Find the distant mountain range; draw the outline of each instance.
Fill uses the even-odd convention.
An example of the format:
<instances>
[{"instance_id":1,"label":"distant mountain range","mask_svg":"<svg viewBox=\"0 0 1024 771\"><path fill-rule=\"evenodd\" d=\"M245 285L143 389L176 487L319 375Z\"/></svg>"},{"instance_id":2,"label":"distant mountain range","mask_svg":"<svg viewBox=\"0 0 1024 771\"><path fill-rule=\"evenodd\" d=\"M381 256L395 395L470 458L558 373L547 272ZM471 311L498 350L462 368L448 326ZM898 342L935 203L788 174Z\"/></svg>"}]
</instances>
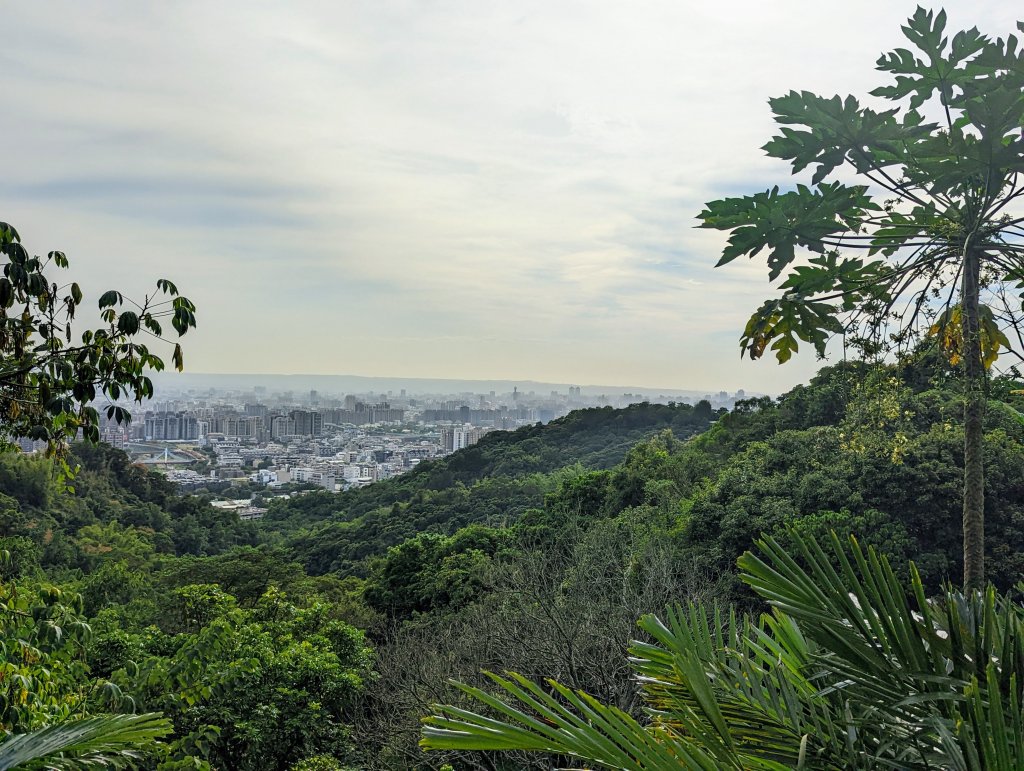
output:
<instances>
[{"instance_id":1,"label":"distant mountain range","mask_svg":"<svg viewBox=\"0 0 1024 771\"><path fill-rule=\"evenodd\" d=\"M360 376L356 375L333 375L227 374L162 372L152 376L158 391L204 391L212 388L220 390L251 390L259 386L271 392L316 390L325 394L401 393L402 388L409 394L454 394L466 392L477 394L493 391L497 394L509 393L515 388L527 395L532 390L539 396L547 395L553 390L565 394L570 386L579 386L583 396L605 395L612 397L628 394L651 397L661 395L700 398L710 391L704 390L612 385L586 385L575 383L554 383L529 380L475 380Z\"/></svg>"}]
</instances>

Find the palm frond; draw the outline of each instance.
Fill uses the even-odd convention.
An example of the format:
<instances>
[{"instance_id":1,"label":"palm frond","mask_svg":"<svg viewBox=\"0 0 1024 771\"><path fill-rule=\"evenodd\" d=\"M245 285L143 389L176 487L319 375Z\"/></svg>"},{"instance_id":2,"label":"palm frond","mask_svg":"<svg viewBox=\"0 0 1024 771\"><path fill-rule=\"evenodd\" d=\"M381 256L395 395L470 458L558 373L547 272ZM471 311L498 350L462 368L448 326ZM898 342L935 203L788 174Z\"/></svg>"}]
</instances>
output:
<instances>
[{"instance_id":1,"label":"palm frond","mask_svg":"<svg viewBox=\"0 0 1024 771\"><path fill-rule=\"evenodd\" d=\"M651 731L617 708L604 705L583 692L575 691L550 680L546 683L559 698L517 673L507 673L507 678L493 673L485 674L517 702L518 707L471 686L455 683L460 690L491 708L505 720L494 719L452 706L437 706L438 714L425 718L421 746L427 749L467 750L495 750L510 749L529 750L574 757L612 769L635 769L639 771L676 771L680 768L707 769L742 768L737 764L724 765L702 749L656 726ZM764 766L766 770L783 766Z\"/></svg>"},{"instance_id":2,"label":"palm frond","mask_svg":"<svg viewBox=\"0 0 1024 771\"><path fill-rule=\"evenodd\" d=\"M645 726L623 712L549 680L546 689L518 675L488 675L513 700L509 703L476 688L455 684L498 716L488 717L456 707L442 705L425 723L421 745L429 749L480 750L531 750L578 758L609 768L636 770L687 769L957 769L963 771L1010 768L1024 752L1024 608L992 590L965 594L949 586L938 599L928 599L916 569L911 564L909 587L899 580L885 559L851 538L845 543L833 533L827 550L811 538L791 532L795 556L768 537L758 543L761 557L748 553L739 560L743 579L774 608L757 621L695 606L669 610L664 621L647 615L639 623L651 640L631 644L630 657L648 707L649 721Z\"/></svg>"},{"instance_id":3,"label":"palm frond","mask_svg":"<svg viewBox=\"0 0 1024 771\"><path fill-rule=\"evenodd\" d=\"M30 733L15 735L0 743L0 771L8 769L44 769L56 771L73 771L96 768L123 768L134 764L152 750L157 740L171 733L173 729L169 721L157 713L138 715L102 715L56 724Z\"/></svg>"},{"instance_id":4,"label":"palm frond","mask_svg":"<svg viewBox=\"0 0 1024 771\"><path fill-rule=\"evenodd\" d=\"M1024 751L1024 716L1015 689L1010 689L1009 700L987 698L987 694L1000 692L999 677L995 666L990 664L986 673L985 688L976 677L966 691L967 701L964 718L937 726L944 749L952 766L963 771L985 771L989 769L1011 769L1019 767L1019 759Z\"/></svg>"},{"instance_id":5,"label":"palm frond","mask_svg":"<svg viewBox=\"0 0 1024 771\"><path fill-rule=\"evenodd\" d=\"M793 767L809 752L817 755L829 743L817 741L821 734L839 731L811 701L817 689L799 673L806 667L808 652L799 632L782 616L764 622L786 625L792 636L781 635L794 646L790 650L749 619L737 619L734 613L725 622L717 611L710 626L707 612L692 605L686 613L670 608L665 623L653 616L645 616L638 625L652 637L655 643L635 642L630 649L632 666L638 675L648 704L662 719L675 721L686 734L694 736L705 747L711 744ZM844 767L841 757L831 758L832 768ZM827 758L818 757L819 761L830 767Z\"/></svg>"},{"instance_id":6,"label":"palm frond","mask_svg":"<svg viewBox=\"0 0 1024 771\"><path fill-rule=\"evenodd\" d=\"M879 757L901 745L915 745L923 763L936 756L948 756L952 740L962 747L966 764L991 728L984 720L963 721L977 698L985 704L1020 703L1024 663L1024 612L1020 605L998 595L993 589L965 594L949 586L937 600L927 600L917 569L911 563L909 593L887 562L872 549L863 550L851 535L846 548L833 532L830 555L812 538L795 537L802 566L775 541L767 537L757 544L764 558L748 553L739 560L743 579L778 610L794 618L803 634L819 647L814 659L826 676L818 680L823 694L836 693L853 706L854 719L861 727L861 743Z\"/></svg>"}]
</instances>

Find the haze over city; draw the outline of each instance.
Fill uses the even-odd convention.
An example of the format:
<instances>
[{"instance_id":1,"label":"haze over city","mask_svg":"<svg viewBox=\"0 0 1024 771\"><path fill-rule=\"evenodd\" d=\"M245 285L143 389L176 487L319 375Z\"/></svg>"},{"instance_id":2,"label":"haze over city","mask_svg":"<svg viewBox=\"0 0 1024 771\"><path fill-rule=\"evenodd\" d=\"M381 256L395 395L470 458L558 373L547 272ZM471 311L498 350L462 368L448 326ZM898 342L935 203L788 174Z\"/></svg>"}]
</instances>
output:
<instances>
[{"instance_id":1,"label":"haze over city","mask_svg":"<svg viewBox=\"0 0 1024 771\"><path fill-rule=\"evenodd\" d=\"M778 392L808 377L819 364L808 350L788 365L740 360L737 339L749 313L771 292L763 265L738 264L714 271L723 236L693 229L703 201L787 183L788 167L765 159L759 148L773 133L766 99L793 88L863 94L881 81L871 67L879 52L901 45L899 27L914 4L817 2L627 3L196 3L13 4L4 10L4 170L0 208L35 254L62 248L90 298L113 286L142 294L156 274L171 278L197 303L199 327L185 339L186 369L198 373L354 374L397 377L517 380ZM1012 28L1017 8L1005 2L946 3L952 29L974 25L995 33Z\"/></svg>"}]
</instances>

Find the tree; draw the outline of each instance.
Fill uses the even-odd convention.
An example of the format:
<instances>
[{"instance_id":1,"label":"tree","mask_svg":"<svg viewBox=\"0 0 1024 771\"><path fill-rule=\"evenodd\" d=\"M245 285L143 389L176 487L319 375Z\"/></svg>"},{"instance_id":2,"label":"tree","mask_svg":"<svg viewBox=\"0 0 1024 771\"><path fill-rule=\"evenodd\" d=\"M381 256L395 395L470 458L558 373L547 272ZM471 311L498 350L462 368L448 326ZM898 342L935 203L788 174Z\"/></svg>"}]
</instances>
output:
<instances>
[{"instance_id":1,"label":"tree","mask_svg":"<svg viewBox=\"0 0 1024 771\"><path fill-rule=\"evenodd\" d=\"M741 338L741 349L756 359L769 348L785 363L804 340L824 356L827 341L836 334L849 335L872 351L888 338L900 346L923 330L936 336L952 362L962 367L965 419L963 516L965 586L980 590L984 581L984 472L981 452L987 369L1010 344L1000 325L1016 318L1024 292L1024 212L1010 212L1024 192L1024 94L1024 55L1014 34L993 40L972 29L946 37L946 14L918 9L902 30L917 52L900 48L879 58L876 67L894 80L870 93L890 106L876 111L851 96L826 98L804 91L768 100L781 131L763 147L769 156L790 161L794 174L816 165L810 183L782 193L778 186L756 195L711 201L700 214L701 227L731 231L718 265L767 252L770 281L781 279L781 295L765 302L751 317ZM864 183L851 185L841 181L853 176Z\"/></svg>"},{"instance_id":2,"label":"tree","mask_svg":"<svg viewBox=\"0 0 1024 771\"><path fill-rule=\"evenodd\" d=\"M151 628L135 636L143 651L135 661L112 673L126 698L139 709L161 709L173 722L175 731L166 748L169 760L194 764L182 768L286 769L298 759L325 754L340 758L351 754L350 720L370 676L371 655L362 632L332 617L333 608L319 602L302 608L292 605L283 593L271 588L253 610L238 609L235 599L214 585L198 585L177 590L183 606L184 624L163 623L179 633L169 635Z\"/></svg>"},{"instance_id":3,"label":"tree","mask_svg":"<svg viewBox=\"0 0 1024 771\"><path fill-rule=\"evenodd\" d=\"M146 371L163 369L164 361L139 340L143 333L163 341L162 318L168 317L179 338L195 325L194 305L167 279L157 281L157 293L138 304L112 289L100 296L98 304L104 327L85 331L74 344L73 323L84 296L77 283L58 284L52 277L53 269L66 269L69 263L63 252L51 251L45 259L28 254L15 227L0 221L0 252L6 260L0 280L0 451L17 438L46 440L49 451L70 474L66 453L69 441L81 434L90 441L98 441L100 416L92 403L100 397L108 399L107 417L120 423L130 420L130 414L117 403L125 395L139 402L153 395L153 385ZM80 616L80 597L67 604L58 588L42 588L39 604L28 607L15 585L0 580L0 649L4 652L0 675L0 727L7 736L0 744L0 768L38 767L74 769L133 764L172 728L159 714L85 716L97 689L109 696L106 687L89 680L79 657L71 654L73 641L80 649L90 630ZM180 371L183 364L180 345L175 343L171 359ZM23 554L16 548L16 570L22 571ZM22 539L9 539L18 548Z\"/></svg>"},{"instance_id":4,"label":"tree","mask_svg":"<svg viewBox=\"0 0 1024 771\"><path fill-rule=\"evenodd\" d=\"M79 342L74 342L73 324L84 297L78 283L59 284L53 278L53 269L67 269L69 262L63 252L51 251L45 259L28 253L15 227L0 221L0 252L6 259L0 279L0 427L5 440L28 438L47 441L50 454L62 459L68 442L81 432L87 440L98 441L100 415L91 404L98 398L107 398L106 417L121 423L131 420L130 413L116 403L124 396L140 403L154 394L147 370L163 370L165 361L141 341L144 335L165 342L162 320L168 320L179 338L195 325L195 307L168 279L157 280L157 291L137 303L114 289L103 293L97 301L104 327L82 331ZM173 343L172 361L179 371L184 367L180 343Z\"/></svg>"},{"instance_id":5,"label":"tree","mask_svg":"<svg viewBox=\"0 0 1024 771\"><path fill-rule=\"evenodd\" d=\"M927 599L919 576L911 564L910 598L886 559L851 538L846 545L833 533L829 549L792 532L799 565L787 548L767 537L758 544L762 557L747 553L740 561L744 581L773 608L759 620L708 612L696 605L669 613L665 621L646 615L639 624L654 642L634 642L629 658L650 710L644 724L622 710L549 679L546 688L514 673L489 676L504 692L502 699L470 686L459 686L471 699L488 706L495 717L443 705L424 721L422 747L443 750L529 750L574 758L606 768L645 771L736 769L950 769L1011 771L1024 751L1024 607L992 590L965 593L949 588L936 600Z\"/></svg>"},{"instance_id":6,"label":"tree","mask_svg":"<svg viewBox=\"0 0 1024 771\"><path fill-rule=\"evenodd\" d=\"M641 709L634 678L623 653L634 634L637 615L662 611L669 603L722 596L721 585L680 558L667 532L658 526L664 518L647 505L622 512L621 518L593 520L583 515L563 526L540 551L533 549L533 537L504 536L504 546L485 574L486 591L457 610L433 608L410 621L377 627L374 664L378 677L371 684L353 733L364 743L367 769L436 768L446 761L460 769L552 769L546 758L519 753L503 759L505 764L491 764L468 752L425 759L417 745L421 717L434 703L455 698L449 679L498 667L529 673L546 673L570 688L581 689L627 712ZM479 544L484 535L477 526L454 535L453 542L468 534Z\"/></svg>"},{"instance_id":7,"label":"tree","mask_svg":"<svg viewBox=\"0 0 1024 771\"><path fill-rule=\"evenodd\" d=\"M48 768L73 770L102 767L123 767L155 749L155 741L171 732L170 723L157 714L85 716L93 704L117 693L116 687L90 679L80 653L92 632L81 616L81 599L52 586L40 586L38 594L0 579L0 700L0 768Z\"/></svg>"}]
</instances>

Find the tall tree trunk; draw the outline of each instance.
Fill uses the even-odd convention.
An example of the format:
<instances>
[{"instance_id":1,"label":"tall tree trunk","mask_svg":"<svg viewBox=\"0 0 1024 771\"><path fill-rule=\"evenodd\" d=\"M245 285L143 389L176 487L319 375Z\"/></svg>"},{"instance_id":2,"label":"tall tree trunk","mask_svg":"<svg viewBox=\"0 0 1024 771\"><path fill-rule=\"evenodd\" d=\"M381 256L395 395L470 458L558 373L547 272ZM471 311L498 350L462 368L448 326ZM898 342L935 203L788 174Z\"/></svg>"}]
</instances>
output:
<instances>
[{"instance_id":1,"label":"tall tree trunk","mask_svg":"<svg viewBox=\"0 0 1024 771\"><path fill-rule=\"evenodd\" d=\"M981 336L979 312L979 289L981 254L968 244L964 253L961 315L963 347L965 398L964 417L965 434L964 457L963 532L964 587L968 590L981 590L984 586L984 496L983 427L986 402L986 382L981 350Z\"/></svg>"}]
</instances>

